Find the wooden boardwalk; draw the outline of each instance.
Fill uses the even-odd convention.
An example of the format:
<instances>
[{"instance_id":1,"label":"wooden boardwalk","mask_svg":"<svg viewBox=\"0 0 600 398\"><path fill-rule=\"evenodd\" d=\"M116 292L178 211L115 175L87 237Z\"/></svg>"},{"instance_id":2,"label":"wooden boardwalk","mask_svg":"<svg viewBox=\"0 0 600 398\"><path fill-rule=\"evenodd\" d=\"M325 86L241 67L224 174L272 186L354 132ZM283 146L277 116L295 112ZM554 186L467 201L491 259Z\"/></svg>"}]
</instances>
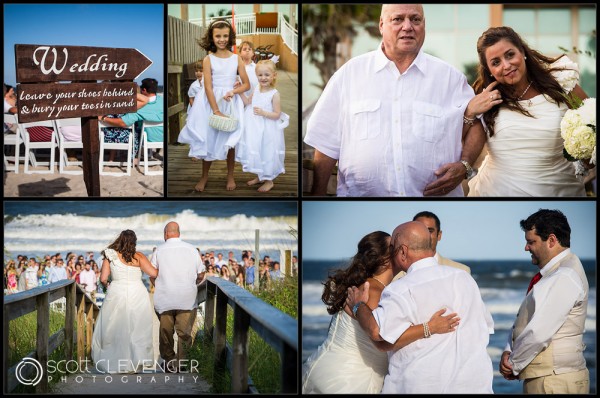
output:
<instances>
[{"instance_id":1,"label":"wooden boardwalk","mask_svg":"<svg viewBox=\"0 0 600 398\"><path fill-rule=\"evenodd\" d=\"M208 182L203 192L194 192L194 187L201 177L202 171L202 162L194 162L188 157L189 145L167 145L167 197L254 197L298 197L298 83L297 74L278 70L277 89L281 93L282 105L282 110L290 116L289 126L284 130L286 151L285 160L285 167L286 173L278 176L274 181L274 186L271 191L264 193L257 192L258 185L248 187L245 182L255 178L254 174L243 172L240 164L236 163L234 174L237 186L233 192L225 190L226 180L226 161L215 161L211 166Z\"/></svg>"}]
</instances>

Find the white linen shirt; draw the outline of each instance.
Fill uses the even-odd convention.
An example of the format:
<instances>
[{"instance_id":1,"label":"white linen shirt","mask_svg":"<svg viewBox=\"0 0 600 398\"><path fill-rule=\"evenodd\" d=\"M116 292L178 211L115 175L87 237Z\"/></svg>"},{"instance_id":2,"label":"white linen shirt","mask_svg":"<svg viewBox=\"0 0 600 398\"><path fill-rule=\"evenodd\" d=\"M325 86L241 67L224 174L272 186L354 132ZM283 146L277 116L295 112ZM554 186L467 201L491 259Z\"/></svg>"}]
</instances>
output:
<instances>
[{"instance_id":1,"label":"white linen shirt","mask_svg":"<svg viewBox=\"0 0 600 398\"><path fill-rule=\"evenodd\" d=\"M513 364L513 374L517 375L551 342L554 335L564 323L574 304L583 301L586 294L580 278L572 269L560 267L549 277L545 277L555 264L571 253L571 249L566 249L550 260L540 271L542 277L531 290L536 304L534 316L515 341L513 347L511 331L504 351L512 351L509 361Z\"/></svg>"},{"instance_id":2,"label":"white linen shirt","mask_svg":"<svg viewBox=\"0 0 600 398\"><path fill-rule=\"evenodd\" d=\"M387 58L381 48L351 59L333 75L319 99L308 122L304 142L331 158L338 159L337 196L422 196L426 186L435 180L434 171L444 164L459 161L462 150L461 142L464 111L474 93L463 74L447 63L421 51L408 69L401 74L393 62ZM448 196L464 196L460 183Z\"/></svg>"},{"instance_id":3,"label":"white linen shirt","mask_svg":"<svg viewBox=\"0 0 600 398\"><path fill-rule=\"evenodd\" d=\"M205 270L205 268L201 261L199 253L194 246L181 240L180 238L170 238L164 243L158 246L156 250L152 255L151 264L159 270L158 275L155 281L154 304L155 309L159 314L165 311L174 310L191 310L195 308L196 304L197 290L196 281L197 275Z\"/></svg>"},{"instance_id":4,"label":"white linen shirt","mask_svg":"<svg viewBox=\"0 0 600 398\"><path fill-rule=\"evenodd\" d=\"M97 288L97 284L96 286L97 280L96 273L92 270L90 268L89 272L88 270L83 270L80 274L79 276L80 284L85 284L85 290L88 292L95 291Z\"/></svg>"},{"instance_id":5,"label":"white linen shirt","mask_svg":"<svg viewBox=\"0 0 600 398\"><path fill-rule=\"evenodd\" d=\"M433 314L443 308L447 309L446 314L456 312L461 320L456 331L444 334L435 334L428 338L420 339L398 350L388 353L389 361L388 374L385 378L382 393L408 394L413 393L492 393L493 368L491 360L487 352L489 334L493 332L493 320L482 299L476 282L469 274L461 270L445 266L440 266L432 256L413 263L404 277L394 281L383 290L378 306L372 313L380 329L380 337L392 344L412 325L417 325L429 321Z\"/></svg>"}]
</instances>

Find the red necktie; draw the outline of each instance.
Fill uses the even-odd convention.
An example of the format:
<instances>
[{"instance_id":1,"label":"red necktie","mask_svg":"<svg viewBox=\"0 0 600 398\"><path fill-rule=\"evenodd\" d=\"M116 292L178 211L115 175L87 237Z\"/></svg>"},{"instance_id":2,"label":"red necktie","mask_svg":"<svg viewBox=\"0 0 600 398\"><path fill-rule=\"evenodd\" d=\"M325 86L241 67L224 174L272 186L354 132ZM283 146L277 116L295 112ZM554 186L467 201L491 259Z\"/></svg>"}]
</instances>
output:
<instances>
[{"instance_id":1,"label":"red necktie","mask_svg":"<svg viewBox=\"0 0 600 398\"><path fill-rule=\"evenodd\" d=\"M530 293L529 292L533 287L542 277L541 273L539 271L538 273L534 275L534 276L531 280L526 294Z\"/></svg>"}]
</instances>

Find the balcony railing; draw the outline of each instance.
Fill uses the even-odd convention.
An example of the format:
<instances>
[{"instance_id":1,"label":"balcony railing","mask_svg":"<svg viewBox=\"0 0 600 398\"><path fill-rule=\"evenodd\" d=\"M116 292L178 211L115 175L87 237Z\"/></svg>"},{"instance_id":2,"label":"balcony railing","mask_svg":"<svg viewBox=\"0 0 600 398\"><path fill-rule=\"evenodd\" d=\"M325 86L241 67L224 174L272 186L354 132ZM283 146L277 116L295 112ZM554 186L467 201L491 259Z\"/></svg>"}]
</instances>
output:
<instances>
[{"instance_id":1,"label":"balcony railing","mask_svg":"<svg viewBox=\"0 0 600 398\"><path fill-rule=\"evenodd\" d=\"M298 35L297 30L290 26L288 22L285 19L282 13L278 13L278 26L273 28L256 28L256 14L243 14L235 15L235 22L236 36L240 36L262 34L280 34L284 42L294 54L298 54ZM231 16L225 17L214 17L207 20L208 24L217 19L226 18L231 24ZM202 19L190 19L190 22L197 25L202 26Z\"/></svg>"}]
</instances>

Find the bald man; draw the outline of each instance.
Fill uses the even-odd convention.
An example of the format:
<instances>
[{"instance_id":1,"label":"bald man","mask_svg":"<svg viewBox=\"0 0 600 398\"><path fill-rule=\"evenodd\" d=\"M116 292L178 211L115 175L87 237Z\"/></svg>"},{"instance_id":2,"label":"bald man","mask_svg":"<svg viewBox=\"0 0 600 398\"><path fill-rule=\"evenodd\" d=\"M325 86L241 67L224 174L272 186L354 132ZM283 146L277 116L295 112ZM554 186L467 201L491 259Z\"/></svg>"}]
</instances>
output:
<instances>
[{"instance_id":1,"label":"bald man","mask_svg":"<svg viewBox=\"0 0 600 398\"><path fill-rule=\"evenodd\" d=\"M386 4L382 6L379 25L382 41L377 49L349 60L332 76L320 97L308 122L304 142L315 148L312 195L324 196L334 165L338 163L337 196L394 196L464 196L461 183L473 171L471 165L477 158L485 142L485 134L481 124L474 116L465 114L468 102L475 95L464 74L449 64L422 51L426 21L422 5L417 4Z\"/></svg>"},{"instance_id":2,"label":"bald man","mask_svg":"<svg viewBox=\"0 0 600 398\"><path fill-rule=\"evenodd\" d=\"M154 299L155 311L160 321L159 338L159 349L161 357L165 362L164 371L173 373L181 371L189 364L186 359L185 351L192 345L192 332L197 310L197 281L201 279L205 270L197 251L194 246L181 240L179 226L176 222L168 222L164 229L164 243L158 246L154 252L151 261L154 267L159 270L157 278L151 281L155 284ZM178 344L177 353L175 353L173 336L176 331L178 338Z\"/></svg>"},{"instance_id":3,"label":"bald man","mask_svg":"<svg viewBox=\"0 0 600 398\"><path fill-rule=\"evenodd\" d=\"M424 324L423 332L424 338L389 354L388 374L385 378L382 393L407 394L431 393L435 394L492 393L493 370L491 360L486 349L489 342L489 334L493 332L493 321L483 302L477 284L467 272L450 267L440 267L433 256L429 231L422 222L412 221L398 226L394 231L391 242L392 266L394 274L404 271L408 275L388 285L383 291L378 307L372 311L365 305L360 304L368 301L369 295L368 282L362 292L356 286L349 289L347 303L351 308L358 304L356 315L360 325L374 342L384 341L393 344L402 336L411 325ZM431 314L443 308L459 314L460 324L453 333L430 335L426 326Z\"/></svg>"}]
</instances>

